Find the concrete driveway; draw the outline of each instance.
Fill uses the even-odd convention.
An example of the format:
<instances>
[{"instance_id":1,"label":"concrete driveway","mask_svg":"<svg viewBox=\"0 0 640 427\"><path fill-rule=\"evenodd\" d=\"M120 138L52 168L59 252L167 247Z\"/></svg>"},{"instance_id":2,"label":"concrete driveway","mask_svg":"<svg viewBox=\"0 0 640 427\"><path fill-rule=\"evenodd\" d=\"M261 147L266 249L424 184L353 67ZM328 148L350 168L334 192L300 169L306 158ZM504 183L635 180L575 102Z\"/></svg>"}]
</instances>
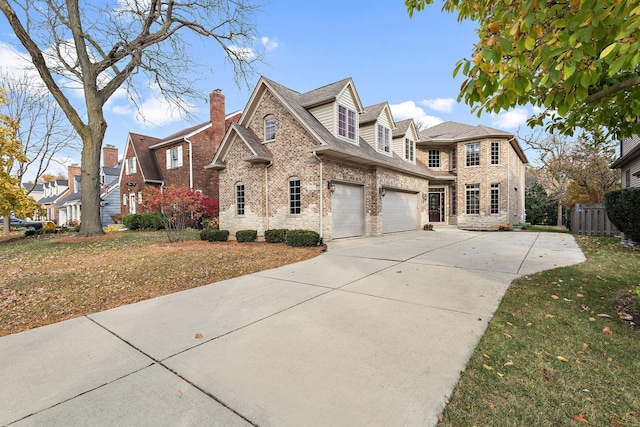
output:
<instances>
[{"instance_id":1,"label":"concrete driveway","mask_svg":"<svg viewBox=\"0 0 640 427\"><path fill-rule=\"evenodd\" d=\"M511 281L521 275L582 262L585 258L572 237L566 234L465 232L450 227L431 232L410 232L381 237L330 242L328 252L307 261L206 286L0 338L0 425L85 426L89 425L324 426L432 426Z\"/></svg>"}]
</instances>

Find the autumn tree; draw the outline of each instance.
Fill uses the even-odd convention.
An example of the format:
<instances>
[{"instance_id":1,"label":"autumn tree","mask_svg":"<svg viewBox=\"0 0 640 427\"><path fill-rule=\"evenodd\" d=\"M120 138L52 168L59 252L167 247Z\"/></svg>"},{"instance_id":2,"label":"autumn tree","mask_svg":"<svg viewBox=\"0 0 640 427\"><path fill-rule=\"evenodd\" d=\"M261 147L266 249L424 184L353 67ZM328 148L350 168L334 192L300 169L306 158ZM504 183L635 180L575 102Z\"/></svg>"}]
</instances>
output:
<instances>
[{"instance_id":1,"label":"autumn tree","mask_svg":"<svg viewBox=\"0 0 640 427\"><path fill-rule=\"evenodd\" d=\"M152 211L160 212L160 220L162 225L168 236L169 242L177 242L182 240L184 232L188 226L193 225L204 215L208 212L210 204L206 203L206 197L201 193L197 192L193 192L185 188L179 188L173 187L163 188L149 187L145 196L145 200L144 205L147 210Z\"/></svg>"},{"instance_id":2,"label":"autumn tree","mask_svg":"<svg viewBox=\"0 0 640 427\"><path fill-rule=\"evenodd\" d=\"M0 216L4 216L3 226L4 232L10 231L10 223L9 216L13 213L18 216L32 216L39 207L35 200L27 195L25 189L21 186L18 178L10 172L14 162L19 162L24 161L26 157L20 142L16 137L18 126L17 122L8 115L1 111L9 104L9 100L6 96L6 90L0 88Z\"/></svg>"},{"instance_id":3,"label":"autumn tree","mask_svg":"<svg viewBox=\"0 0 640 427\"><path fill-rule=\"evenodd\" d=\"M124 89L132 102L139 106L140 98L138 88L154 85L160 90L165 98L178 108L186 108L186 98L200 95L193 90L193 79L185 78L185 71L196 66L187 36L196 38L196 42L215 41L235 69L237 81L245 80L253 70L253 64L262 57L250 49L254 39L253 15L258 6L251 0L184 0L130 0L106 3L75 0L60 1L56 0L32 1L0 0L0 9L8 21L17 38L28 53L43 82L63 111L82 141L81 170L82 187L81 200L83 213L80 236L102 235L100 216L100 183L99 176L101 148L107 127L104 112L105 103L120 89ZM69 95L73 88L80 88L83 98L82 105L75 105Z\"/></svg>"},{"instance_id":4,"label":"autumn tree","mask_svg":"<svg viewBox=\"0 0 640 427\"><path fill-rule=\"evenodd\" d=\"M25 156L21 161L16 161L12 167L10 172L18 178L20 184L22 184L24 175L29 171L32 176L34 182L38 182L43 175L57 158L80 150L80 145L75 132L69 125L63 112L41 81L31 73L15 73L5 69L0 72L0 78L11 102L7 106L8 115L18 123L17 139L21 142Z\"/></svg>"},{"instance_id":5,"label":"autumn tree","mask_svg":"<svg viewBox=\"0 0 640 427\"><path fill-rule=\"evenodd\" d=\"M460 60L455 67L454 76L461 71L465 78L458 97L479 112L497 113L519 105L531 105L542 110L528 121L531 126L546 124L548 132L572 135L576 128L587 130L603 127L617 139L639 133L640 100L640 5L637 0L472 0L445 0L443 10L457 14L460 21L469 19L478 23L478 42L473 48L471 57ZM434 0L404 0L410 16Z\"/></svg>"}]
</instances>

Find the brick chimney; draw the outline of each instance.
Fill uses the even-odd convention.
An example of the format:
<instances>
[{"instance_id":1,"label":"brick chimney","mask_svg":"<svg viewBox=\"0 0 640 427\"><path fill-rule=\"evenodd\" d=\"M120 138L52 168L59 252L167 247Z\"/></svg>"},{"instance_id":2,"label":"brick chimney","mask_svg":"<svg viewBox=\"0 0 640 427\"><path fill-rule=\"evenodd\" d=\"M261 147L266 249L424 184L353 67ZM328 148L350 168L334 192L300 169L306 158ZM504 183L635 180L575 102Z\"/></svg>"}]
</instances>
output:
<instances>
[{"instance_id":1,"label":"brick chimney","mask_svg":"<svg viewBox=\"0 0 640 427\"><path fill-rule=\"evenodd\" d=\"M211 133L213 145L214 153L222 141L225 133L225 98L220 89L216 89L210 93L210 120L212 124Z\"/></svg>"},{"instance_id":2,"label":"brick chimney","mask_svg":"<svg viewBox=\"0 0 640 427\"><path fill-rule=\"evenodd\" d=\"M103 148L103 166L112 168L117 166L118 162L118 148L110 144L105 145Z\"/></svg>"},{"instance_id":3,"label":"brick chimney","mask_svg":"<svg viewBox=\"0 0 640 427\"><path fill-rule=\"evenodd\" d=\"M75 193L74 182L74 176L78 176L81 175L81 167L77 164L73 164L69 166L68 167L68 184L70 193Z\"/></svg>"}]
</instances>

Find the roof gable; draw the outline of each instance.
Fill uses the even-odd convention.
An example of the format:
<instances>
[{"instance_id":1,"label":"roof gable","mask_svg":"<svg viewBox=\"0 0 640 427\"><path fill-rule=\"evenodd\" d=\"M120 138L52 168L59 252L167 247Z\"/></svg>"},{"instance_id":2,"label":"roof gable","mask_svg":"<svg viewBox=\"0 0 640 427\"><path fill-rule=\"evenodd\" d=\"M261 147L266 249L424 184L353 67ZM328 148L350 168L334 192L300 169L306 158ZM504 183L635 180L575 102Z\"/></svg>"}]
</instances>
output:
<instances>
[{"instance_id":1,"label":"roof gable","mask_svg":"<svg viewBox=\"0 0 640 427\"><path fill-rule=\"evenodd\" d=\"M149 147L161 141L157 138L130 132L125 150L125 156L128 151L128 147L130 144L133 150L144 181L151 180L161 181L162 177L157 166L153 153ZM121 176L125 172L125 168L121 168Z\"/></svg>"}]
</instances>

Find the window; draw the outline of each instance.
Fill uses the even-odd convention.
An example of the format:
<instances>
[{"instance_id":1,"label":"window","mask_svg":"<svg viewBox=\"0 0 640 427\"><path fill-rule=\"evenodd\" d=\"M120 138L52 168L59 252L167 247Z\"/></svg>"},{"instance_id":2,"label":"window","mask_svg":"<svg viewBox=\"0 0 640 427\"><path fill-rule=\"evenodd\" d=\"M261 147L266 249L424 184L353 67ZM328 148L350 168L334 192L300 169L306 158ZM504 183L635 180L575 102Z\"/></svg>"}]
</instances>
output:
<instances>
[{"instance_id":1,"label":"window","mask_svg":"<svg viewBox=\"0 0 640 427\"><path fill-rule=\"evenodd\" d=\"M628 168L625 172L625 188L630 188L631 184L631 170L629 169Z\"/></svg>"},{"instance_id":2,"label":"window","mask_svg":"<svg viewBox=\"0 0 640 427\"><path fill-rule=\"evenodd\" d=\"M275 139L275 120L274 116L270 115L269 115L265 117L264 123L265 129L264 128L265 136L265 141L271 141Z\"/></svg>"},{"instance_id":3,"label":"window","mask_svg":"<svg viewBox=\"0 0 640 427\"><path fill-rule=\"evenodd\" d=\"M244 215L245 213L245 188L243 183L237 183L236 186L236 214L239 215Z\"/></svg>"},{"instance_id":4,"label":"window","mask_svg":"<svg viewBox=\"0 0 640 427\"><path fill-rule=\"evenodd\" d=\"M456 146L453 146L451 149L451 170L456 170L457 168L457 150Z\"/></svg>"},{"instance_id":5,"label":"window","mask_svg":"<svg viewBox=\"0 0 640 427\"><path fill-rule=\"evenodd\" d=\"M137 170L136 165L137 165L136 158L137 157L133 157L126 159L125 167L126 169L126 174L128 175L135 174Z\"/></svg>"},{"instance_id":6,"label":"window","mask_svg":"<svg viewBox=\"0 0 640 427\"><path fill-rule=\"evenodd\" d=\"M378 124L377 128L378 142L378 151L389 153L390 151L390 129Z\"/></svg>"},{"instance_id":7,"label":"window","mask_svg":"<svg viewBox=\"0 0 640 427\"><path fill-rule=\"evenodd\" d=\"M356 126L356 118L355 111L341 105L338 105L338 125L339 135L347 138L353 140L357 139L355 133Z\"/></svg>"},{"instance_id":8,"label":"window","mask_svg":"<svg viewBox=\"0 0 640 427\"><path fill-rule=\"evenodd\" d=\"M480 196L480 184L466 184L466 214L479 214L480 212L479 208L480 204L479 202Z\"/></svg>"},{"instance_id":9,"label":"window","mask_svg":"<svg viewBox=\"0 0 640 427\"><path fill-rule=\"evenodd\" d=\"M475 166L480 166L480 143L477 142L475 143L466 144L466 167Z\"/></svg>"},{"instance_id":10,"label":"window","mask_svg":"<svg viewBox=\"0 0 640 427\"><path fill-rule=\"evenodd\" d=\"M143 196L142 191L138 191L138 204L142 204L143 202Z\"/></svg>"},{"instance_id":11,"label":"window","mask_svg":"<svg viewBox=\"0 0 640 427\"><path fill-rule=\"evenodd\" d=\"M497 183L492 183L491 185L490 202L490 206L491 214L499 214L499 184Z\"/></svg>"},{"instance_id":12,"label":"window","mask_svg":"<svg viewBox=\"0 0 640 427\"><path fill-rule=\"evenodd\" d=\"M455 185L451 188L451 214L453 215L457 215L457 189Z\"/></svg>"},{"instance_id":13,"label":"window","mask_svg":"<svg viewBox=\"0 0 640 427\"><path fill-rule=\"evenodd\" d=\"M500 142L498 141L492 141L491 143L490 160L490 164L493 165L499 165L500 163Z\"/></svg>"},{"instance_id":14,"label":"window","mask_svg":"<svg viewBox=\"0 0 640 427\"><path fill-rule=\"evenodd\" d=\"M410 161L414 161L415 159L415 143L411 140L409 138L405 138L405 159Z\"/></svg>"},{"instance_id":15,"label":"window","mask_svg":"<svg viewBox=\"0 0 640 427\"><path fill-rule=\"evenodd\" d=\"M127 204L127 194L123 194L122 201L123 206L126 206Z\"/></svg>"},{"instance_id":16,"label":"window","mask_svg":"<svg viewBox=\"0 0 640 427\"><path fill-rule=\"evenodd\" d=\"M166 150L166 169L174 169L182 166L183 164L182 146L178 146Z\"/></svg>"},{"instance_id":17,"label":"window","mask_svg":"<svg viewBox=\"0 0 640 427\"><path fill-rule=\"evenodd\" d=\"M136 207L135 200L136 196L135 193L130 193L129 196L129 213L131 214L135 214L136 212Z\"/></svg>"},{"instance_id":18,"label":"window","mask_svg":"<svg viewBox=\"0 0 640 427\"><path fill-rule=\"evenodd\" d=\"M428 167L431 168L440 168L440 151L438 150L429 150L428 157Z\"/></svg>"},{"instance_id":19,"label":"window","mask_svg":"<svg viewBox=\"0 0 640 427\"><path fill-rule=\"evenodd\" d=\"M291 178L289 181L289 214L301 214L301 193L300 180L297 178Z\"/></svg>"}]
</instances>

